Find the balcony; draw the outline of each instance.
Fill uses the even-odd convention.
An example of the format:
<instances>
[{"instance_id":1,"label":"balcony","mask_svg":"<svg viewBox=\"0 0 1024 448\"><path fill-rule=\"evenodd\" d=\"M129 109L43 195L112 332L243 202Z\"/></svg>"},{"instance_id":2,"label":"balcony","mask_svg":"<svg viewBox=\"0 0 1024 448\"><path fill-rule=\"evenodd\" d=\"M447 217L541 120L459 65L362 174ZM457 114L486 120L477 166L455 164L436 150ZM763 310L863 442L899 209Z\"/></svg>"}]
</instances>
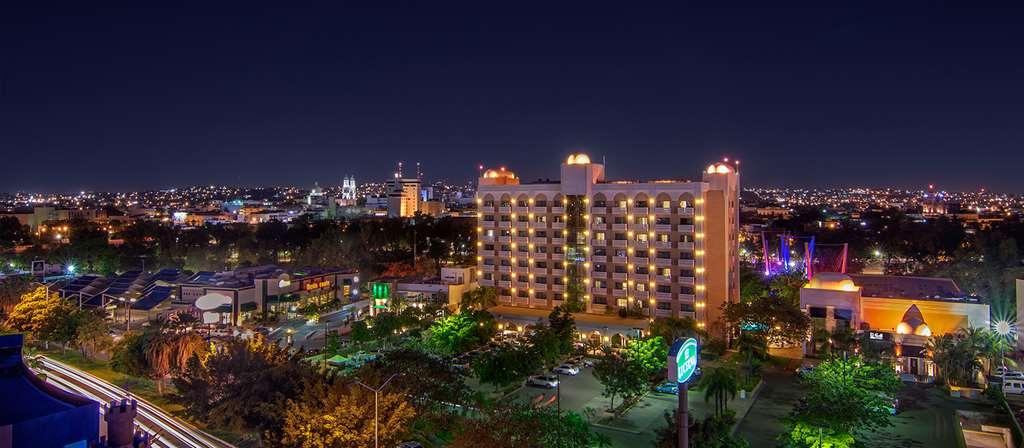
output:
<instances>
[{"instance_id":1,"label":"balcony","mask_svg":"<svg viewBox=\"0 0 1024 448\"><path fill-rule=\"evenodd\" d=\"M565 238L559 237L555 237L551 238L551 244L560 246L565 244L566 241Z\"/></svg>"},{"instance_id":2,"label":"balcony","mask_svg":"<svg viewBox=\"0 0 1024 448\"><path fill-rule=\"evenodd\" d=\"M695 228L694 225L690 225L680 224L678 227L678 232L683 233L693 233Z\"/></svg>"},{"instance_id":3,"label":"balcony","mask_svg":"<svg viewBox=\"0 0 1024 448\"><path fill-rule=\"evenodd\" d=\"M510 243L511 241L511 237L509 236L497 236L495 240L499 243Z\"/></svg>"},{"instance_id":4,"label":"balcony","mask_svg":"<svg viewBox=\"0 0 1024 448\"><path fill-rule=\"evenodd\" d=\"M626 209L625 207L612 207L611 209L611 213L615 215L625 215L627 214Z\"/></svg>"},{"instance_id":5,"label":"balcony","mask_svg":"<svg viewBox=\"0 0 1024 448\"><path fill-rule=\"evenodd\" d=\"M680 259L678 263L678 265L682 268L693 268L695 265L695 261L692 259Z\"/></svg>"},{"instance_id":6,"label":"balcony","mask_svg":"<svg viewBox=\"0 0 1024 448\"><path fill-rule=\"evenodd\" d=\"M627 240L621 239L623 240L612 240L612 246L615 247L625 248L627 245Z\"/></svg>"},{"instance_id":7,"label":"balcony","mask_svg":"<svg viewBox=\"0 0 1024 448\"><path fill-rule=\"evenodd\" d=\"M516 296L515 299L515 304L519 306L529 306L530 302L530 298L528 297L522 297Z\"/></svg>"},{"instance_id":8,"label":"balcony","mask_svg":"<svg viewBox=\"0 0 1024 448\"><path fill-rule=\"evenodd\" d=\"M564 229L565 227L565 223L563 222L550 222L551 226L549 226L553 229Z\"/></svg>"},{"instance_id":9,"label":"balcony","mask_svg":"<svg viewBox=\"0 0 1024 448\"><path fill-rule=\"evenodd\" d=\"M496 222L492 220L490 221L480 221L480 224L482 228L495 228L496 226Z\"/></svg>"},{"instance_id":10,"label":"balcony","mask_svg":"<svg viewBox=\"0 0 1024 448\"><path fill-rule=\"evenodd\" d=\"M563 277L565 274L565 270L560 267L562 265L558 265L560 266L552 268L551 272L553 276L559 277Z\"/></svg>"},{"instance_id":11,"label":"balcony","mask_svg":"<svg viewBox=\"0 0 1024 448\"><path fill-rule=\"evenodd\" d=\"M633 247L639 249L644 249L648 248L648 241L642 240L634 240L632 246Z\"/></svg>"},{"instance_id":12,"label":"balcony","mask_svg":"<svg viewBox=\"0 0 1024 448\"><path fill-rule=\"evenodd\" d=\"M500 221L498 227L501 228L511 228L512 226L512 222L510 221Z\"/></svg>"},{"instance_id":13,"label":"balcony","mask_svg":"<svg viewBox=\"0 0 1024 448\"><path fill-rule=\"evenodd\" d=\"M554 206L552 207L551 208L551 213L554 214L564 214L566 209L562 206Z\"/></svg>"},{"instance_id":14,"label":"balcony","mask_svg":"<svg viewBox=\"0 0 1024 448\"><path fill-rule=\"evenodd\" d=\"M511 256L511 252L507 251L498 251L498 256L502 258L510 258Z\"/></svg>"},{"instance_id":15,"label":"balcony","mask_svg":"<svg viewBox=\"0 0 1024 448\"><path fill-rule=\"evenodd\" d=\"M518 244L528 244L530 238L526 237L518 237L518 236L512 238L512 242L514 242Z\"/></svg>"},{"instance_id":16,"label":"balcony","mask_svg":"<svg viewBox=\"0 0 1024 448\"><path fill-rule=\"evenodd\" d=\"M515 281L512 286L520 290L528 290L531 286L529 282L527 281Z\"/></svg>"},{"instance_id":17,"label":"balcony","mask_svg":"<svg viewBox=\"0 0 1024 448\"><path fill-rule=\"evenodd\" d=\"M528 207L524 207L516 206L518 207L514 207L513 211L518 214L527 214L528 212Z\"/></svg>"},{"instance_id":18,"label":"balcony","mask_svg":"<svg viewBox=\"0 0 1024 448\"><path fill-rule=\"evenodd\" d=\"M678 282L681 284L688 285L692 285L696 282L694 277L682 277L682 276L678 278Z\"/></svg>"},{"instance_id":19,"label":"balcony","mask_svg":"<svg viewBox=\"0 0 1024 448\"><path fill-rule=\"evenodd\" d=\"M498 299L500 302L511 303L512 299L513 298L509 295L500 295L499 294Z\"/></svg>"},{"instance_id":20,"label":"balcony","mask_svg":"<svg viewBox=\"0 0 1024 448\"><path fill-rule=\"evenodd\" d=\"M508 214L506 213L511 213L511 207L509 206L502 206L498 207L498 212Z\"/></svg>"},{"instance_id":21,"label":"balcony","mask_svg":"<svg viewBox=\"0 0 1024 448\"><path fill-rule=\"evenodd\" d=\"M495 284L494 280L493 279L489 280L480 278L482 279L478 279L478 284L481 286L494 286Z\"/></svg>"},{"instance_id":22,"label":"balcony","mask_svg":"<svg viewBox=\"0 0 1024 448\"><path fill-rule=\"evenodd\" d=\"M657 275L655 280L659 283L664 284L671 284L672 280L672 276Z\"/></svg>"},{"instance_id":23,"label":"balcony","mask_svg":"<svg viewBox=\"0 0 1024 448\"><path fill-rule=\"evenodd\" d=\"M603 304L591 304L591 312L594 313L600 314L605 313L607 309L607 305Z\"/></svg>"},{"instance_id":24,"label":"balcony","mask_svg":"<svg viewBox=\"0 0 1024 448\"><path fill-rule=\"evenodd\" d=\"M672 242L668 241L656 241L654 246L658 249L671 249L672 247Z\"/></svg>"},{"instance_id":25,"label":"balcony","mask_svg":"<svg viewBox=\"0 0 1024 448\"><path fill-rule=\"evenodd\" d=\"M694 294L689 294L679 293L678 297L680 301L688 301L692 302L696 299Z\"/></svg>"},{"instance_id":26,"label":"balcony","mask_svg":"<svg viewBox=\"0 0 1024 448\"><path fill-rule=\"evenodd\" d=\"M521 274L528 274L530 269L529 267L523 266L517 266L513 268L513 272Z\"/></svg>"},{"instance_id":27,"label":"balcony","mask_svg":"<svg viewBox=\"0 0 1024 448\"><path fill-rule=\"evenodd\" d=\"M630 256L628 259L629 262L640 266L647 266L649 263L649 258L645 257Z\"/></svg>"},{"instance_id":28,"label":"balcony","mask_svg":"<svg viewBox=\"0 0 1024 448\"><path fill-rule=\"evenodd\" d=\"M544 307L548 306L548 303L547 299L543 299L533 298L530 301L531 305Z\"/></svg>"},{"instance_id":29,"label":"balcony","mask_svg":"<svg viewBox=\"0 0 1024 448\"><path fill-rule=\"evenodd\" d=\"M612 273L612 276L613 280L624 281L627 279L628 274L624 272L614 272L616 273Z\"/></svg>"},{"instance_id":30,"label":"balcony","mask_svg":"<svg viewBox=\"0 0 1024 448\"><path fill-rule=\"evenodd\" d=\"M551 260L560 261L564 260L566 254L562 253L552 253L551 252L550 257Z\"/></svg>"},{"instance_id":31,"label":"balcony","mask_svg":"<svg viewBox=\"0 0 1024 448\"><path fill-rule=\"evenodd\" d=\"M497 269L495 269L499 272L507 273L511 273L511 266L507 266L501 265L503 266L497 266Z\"/></svg>"},{"instance_id":32,"label":"balcony","mask_svg":"<svg viewBox=\"0 0 1024 448\"><path fill-rule=\"evenodd\" d=\"M692 207L688 207L686 208L680 208L678 212L680 216L685 217L693 217L694 215L694 208Z\"/></svg>"},{"instance_id":33,"label":"balcony","mask_svg":"<svg viewBox=\"0 0 1024 448\"><path fill-rule=\"evenodd\" d=\"M605 263L607 262L607 256L599 256L595 255L590 257L590 261L592 262Z\"/></svg>"},{"instance_id":34,"label":"balcony","mask_svg":"<svg viewBox=\"0 0 1024 448\"><path fill-rule=\"evenodd\" d=\"M658 300L663 300L668 301L672 300L672 293L664 292L655 292L655 298Z\"/></svg>"},{"instance_id":35,"label":"balcony","mask_svg":"<svg viewBox=\"0 0 1024 448\"><path fill-rule=\"evenodd\" d=\"M654 313L656 317L672 317L673 313L671 309L655 309Z\"/></svg>"},{"instance_id":36,"label":"balcony","mask_svg":"<svg viewBox=\"0 0 1024 448\"><path fill-rule=\"evenodd\" d=\"M671 208L667 208L657 207L659 208L655 208L655 214L658 215L670 215L672 211Z\"/></svg>"},{"instance_id":37,"label":"balcony","mask_svg":"<svg viewBox=\"0 0 1024 448\"><path fill-rule=\"evenodd\" d=\"M591 214L602 215L609 213L610 211L609 207L592 207L591 206L590 211Z\"/></svg>"},{"instance_id":38,"label":"balcony","mask_svg":"<svg viewBox=\"0 0 1024 448\"><path fill-rule=\"evenodd\" d=\"M603 247L607 245L607 240L603 239L599 240L593 238L590 242L591 247L596 246Z\"/></svg>"},{"instance_id":39,"label":"balcony","mask_svg":"<svg viewBox=\"0 0 1024 448\"><path fill-rule=\"evenodd\" d=\"M642 300L646 301L647 300L649 296L649 292L647 291L634 291L634 297L638 300Z\"/></svg>"},{"instance_id":40,"label":"balcony","mask_svg":"<svg viewBox=\"0 0 1024 448\"><path fill-rule=\"evenodd\" d=\"M511 281L500 281L500 280L496 282L498 287L510 288L511 286Z\"/></svg>"},{"instance_id":41,"label":"balcony","mask_svg":"<svg viewBox=\"0 0 1024 448\"><path fill-rule=\"evenodd\" d=\"M612 224L611 226L613 231L625 231L627 226L623 223L624 224Z\"/></svg>"},{"instance_id":42,"label":"balcony","mask_svg":"<svg viewBox=\"0 0 1024 448\"><path fill-rule=\"evenodd\" d=\"M679 242L677 247L681 250L686 251L693 251L694 249L694 243L692 242Z\"/></svg>"},{"instance_id":43,"label":"balcony","mask_svg":"<svg viewBox=\"0 0 1024 448\"><path fill-rule=\"evenodd\" d=\"M565 289L565 285L561 284L552 284L551 286L551 290L555 292L563 292Z\"/></svg>"},{"instance_id":44,"label":"balcony","mask_svg":"<svg viewBox=\"0 0 1024 448\"><path fill-rule=\"evenodd\" d=\"M614 263L623 264L628 262L627 257L623 256L613 256L612 258L612 262Z\"/></svg>"},{"instance_id":45,"label":"balcony","mask_svg":"<svg viewBox=\"0 0 1024 448\"><path fill-rule=\"evenodd\" d=\"M672 228L671 224L655 224L654 227L655 231L660 232L671 232Z\"/></svg>"},{"instance_id":46,"label":"balcony","mask_svg":"<svg viewBox=\"0 0 1024 448\"><path fill-rule=\"evenodd\" d=\"M646 216L649 212L649 208L647 207L630 207L630 212L635 215L642 215Z\"/></svg>"},{"instance_id":47,"label":"balcony","mask_svg":"<svg viewBox=\"0 0 1024 448\"><path fill-rule=\"evenodd\" d=\"M607 223L594 223L590 225L592 229L602 231L607 230Z\"/></svg>"},{"instance_id":48,"label":"balcony","mask_svg":"<svg viewBox=\"0 0 1024 448\"><path fill-rule=\"evenodd\" d=\"M496 237L492 235L489 236L485 234L479 237L482 242L488 243L492 243L496 241Z\"/></svg>"},{"instance_id":49,"label":"balcony","mask_svg":"<svg viewBox=\"0 0 1024 448\"><path fill-rule=\"evenodd\" d=\"M671 267L672 265L672 260L669 258L656 258L655 261L655 265L659 267Z\"/></svg>"},{"instance_id":50,"label":"balcony","mask_svg":"<svg viewBox=\"0 0 1024 448\"><path fill-rule=\"evenodd\" d=\"M612 292L612 296L618 298L627 296L627 291L624 289L613 289Z\"/></svg>"}]
</instances>

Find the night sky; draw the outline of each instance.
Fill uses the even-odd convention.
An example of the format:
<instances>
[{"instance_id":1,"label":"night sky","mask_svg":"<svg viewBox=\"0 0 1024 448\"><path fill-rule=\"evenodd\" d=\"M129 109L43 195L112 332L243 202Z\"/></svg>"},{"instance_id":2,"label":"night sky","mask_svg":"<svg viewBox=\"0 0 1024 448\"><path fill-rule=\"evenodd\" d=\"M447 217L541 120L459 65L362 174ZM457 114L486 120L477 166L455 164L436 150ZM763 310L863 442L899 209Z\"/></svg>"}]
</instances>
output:
<instances>
[{"instance_id":1,"label":"night sky","mask_svg":"<svg viewBox=\"0 0 1024 448\"><path fill-rule=\"evenodd\" d=\"M3 6L0 17L0 191L55 191L144 189L196 184L336 184L349 172L362 181L388 178L397 160L422 161L427 178L463 181L475 177L477 164L505 164L527 179L558 176L558 163L577 148L597 159L605 157L610 178L694 177L705 162L725 156L742 158L746 185L812 186L885 185L921 188L930 181L946 189L1024 190L1024 10L966 8L981 2L881 2L872 7L783 7L771 1L717 8L672 4L640 8L641 2L587 3L479 1L459 4L435 1L382 6L384 2L324 2L317 7L262 6L257 2L193 2L190 9L150 7L148 2L131 2L132 6L104 7L81 1L63 5Z\"/></svg>"}]
</instances>

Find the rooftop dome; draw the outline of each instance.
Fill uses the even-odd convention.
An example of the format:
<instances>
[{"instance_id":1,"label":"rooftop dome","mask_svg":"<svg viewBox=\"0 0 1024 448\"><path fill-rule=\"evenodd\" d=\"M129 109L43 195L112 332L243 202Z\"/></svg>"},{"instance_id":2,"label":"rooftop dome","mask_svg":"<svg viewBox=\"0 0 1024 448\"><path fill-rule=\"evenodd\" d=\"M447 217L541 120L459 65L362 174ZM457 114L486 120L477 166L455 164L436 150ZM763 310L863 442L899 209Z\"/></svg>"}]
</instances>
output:
<instances>
[{"instance_id":1,"label":"rooftop dome","mask_svg":"<svg viewBox=\"0 0 1024 448\"><path fill-rule=\"evenodd\" d=\"M483 177L489 179L497 179L501 178L508 179L515 179L516 175L511 171L507 170L505 167L501 167L497 169L489 169L484 172Z\"/></svg>"},{"instance_id":2,"label":"rooftop dome","mask_svg":"<svg viewBox=\"0 0 1024 448\"><path fill-rule=\"evenodd\" d=\"M728 174L734 171L734 168L730 165L726 163L721 162L717 162L708 166L705 173L712 174Z\"/></svg>"},{"instance_id":3,"label":"rooftop dome","mask_svg":"<svg viewBox=\"0 0 1024 448\"><path fill-rule=\"evenodd\" d=\"M590 164L591 161L588 155L584 153L577 153L569 155L565 163L569 165L580 164Z\"/></svg>"}]
</instances>

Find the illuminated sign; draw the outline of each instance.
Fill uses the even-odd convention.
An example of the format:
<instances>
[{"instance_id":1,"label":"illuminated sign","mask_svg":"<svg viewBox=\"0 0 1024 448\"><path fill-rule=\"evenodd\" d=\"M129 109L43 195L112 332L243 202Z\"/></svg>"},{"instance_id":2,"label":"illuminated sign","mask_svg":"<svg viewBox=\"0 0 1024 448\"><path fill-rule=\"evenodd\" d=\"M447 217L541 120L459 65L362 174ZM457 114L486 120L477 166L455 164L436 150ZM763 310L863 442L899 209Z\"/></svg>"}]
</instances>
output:
<instances>
[{"instance_id":1,"label":"illuminated sign","mask_svg":"<svg viewBox=\"0 0 1024 448\"><path fill-rule=\"evenodd\" d=\"M697 368L699 350L697 341L693 338L677 339L669 351L667 362L668 366L668 376L670 379L674 378L677 383L684 383L691 379Z\"/></svg>"},{"instance_id":2,"label":"illuminated sign","mask_svg":"<svg viewBox=\"0 0 1024 448\"><path fill-rule=\"evenodd\" d=\"M371 294L375 308L386 308L388 300L391 296L391 286L389 283L381 282L373 282L370 284Z\"/></svg>"},{"instance_id":3,"label":"illuminated sign","mask_svg":"<svg viewBox=\"0 0 1024 448\"><path fill-rule=\"evenodd\" d=\"M869 339L872 340L884 340L884 335L883 333L875 332L869 332Z\"/></svg>"},{"instance_id":4,"label":"illuminated sign","mask_svg":"<svg viewBox=\"0 0 1024 448\"><path fill-rule=\"evenodd\" d=\"M319 277L317 278L307 279L302 281L302 289L305 291L311 291L325 288L329 288L333 287L333 281L326 277Z\"/></svg>"}]
</instances>

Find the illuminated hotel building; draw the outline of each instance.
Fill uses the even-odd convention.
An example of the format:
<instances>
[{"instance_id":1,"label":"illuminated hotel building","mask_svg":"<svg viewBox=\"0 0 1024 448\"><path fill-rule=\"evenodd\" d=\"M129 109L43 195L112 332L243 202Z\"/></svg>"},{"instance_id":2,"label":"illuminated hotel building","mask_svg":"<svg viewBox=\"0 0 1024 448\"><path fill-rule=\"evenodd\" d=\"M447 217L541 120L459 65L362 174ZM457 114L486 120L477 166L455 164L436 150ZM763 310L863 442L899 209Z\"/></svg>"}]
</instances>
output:
<instances>
[{"instance_id":1,"label":"illuminated hotel building","mask_svg":"<svg viewBox=\"0 0 1024 448\"><path fill-rule=\"evenodd\" d=\"M504 168L487 170L480 179L477 195L478 215L478 274L480 285L497 287L500 305L548 309L577 297L585 312L601 314L625 309L645 317L693 317L703 327L717 321L722 302L739 300L737 244L739 175L735 165L724 162L708 165L701 181L662 181L636 182L604 180L604 165L592 162L586 154L573 154L561 166L560 182L521 183L514 173Z\"/></svg>"}]
</instances>

